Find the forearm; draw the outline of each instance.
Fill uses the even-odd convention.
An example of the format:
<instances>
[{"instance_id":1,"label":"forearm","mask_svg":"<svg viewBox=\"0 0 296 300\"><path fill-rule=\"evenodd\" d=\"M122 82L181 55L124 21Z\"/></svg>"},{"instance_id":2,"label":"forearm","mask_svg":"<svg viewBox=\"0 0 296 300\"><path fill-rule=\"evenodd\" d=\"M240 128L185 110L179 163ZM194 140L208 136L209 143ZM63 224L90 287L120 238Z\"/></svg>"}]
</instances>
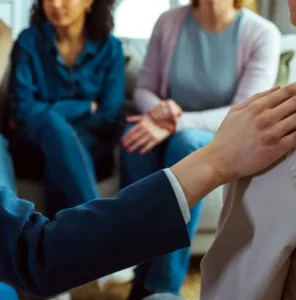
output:
<instances>
[{"instance_id":1,"label":"forearm","mask_svg":"<svg viewBox=\"0 0 296 300\"><path fill-rule=\"evenodd\" d=\"M225 183L225 179L222 178L219 173L215 168L216 152L211 150L211 146L207 146L196 152L195 152L178 163L170 168L176 177L182 188L190 209L194 206L209 193L219 186ZM196 166L193 169L192 166Z\"/></svg>"},{"instance_id":2,"label":"forearm","mask_svg":"<svg viewBox=\"0 0 296 300\"><path fill-rule=\"evenodd\" d=\"M123 190L114 199L101 199L58 213L52 222L33 210L33 204L19 199L6 189L0 189L0 216L3 223L1 234L0 261L0 280L5 280L26 291L42 296L51 296L117 271L140 263L189 245L187 230L173 190L164 172L160 172Z\"/></svg>"},{"instance_id":3,"label":"forearm","mask_svg":"<svg viewBox=\"0 0 296 300\"><path fill-rule=\"evenodd\" d=\"M82 117L88 114L91 114L90 108L91 102L89 101L73 100L57 101L54 103L50 103L38 100L16 99L15 104L15 110L12 104L13 115L18 123L23 124L28 128L32 129L37 128L42 121L46 114L51 113L57 114L63 117L67 120L74 120Z\"/></svg>"},{"instance_id":4,"label":"forearm","mask_svg":"<svg viewBox=\"0 0 296 300\"><path fill-rule=\"evenodd\" d=\"M184 129L199 129L208 131L212 132L216 132L219 128L230 109L230 105L225 107L197 112L184 112L178 121L177 126L177 131L180 131Z\"/></svg>"},{"instance_id":5,"label":"forearm","mask_svg":"<svg viewBox=\"0 0 296 300\"><path fill-rule=\"evenodd\" d=\"M52 104L50 109L55 112L59 114L69 120L71 120L83 117L84 115L91 114L91 101L80 100L76 100L72 99L74 100L65 100L57 101Z\"/></svg>"}]
</instances>

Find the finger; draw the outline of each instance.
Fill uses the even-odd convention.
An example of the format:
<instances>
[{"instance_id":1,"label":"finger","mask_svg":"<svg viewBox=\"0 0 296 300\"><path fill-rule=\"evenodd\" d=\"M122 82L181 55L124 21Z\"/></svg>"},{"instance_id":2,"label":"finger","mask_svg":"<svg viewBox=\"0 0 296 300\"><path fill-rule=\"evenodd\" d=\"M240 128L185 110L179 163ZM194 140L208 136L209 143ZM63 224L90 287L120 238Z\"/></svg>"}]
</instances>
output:
<instances>
[{"instance_id":1,"label":"finger","mask_svg":"<svg viewBox=\"0 0 296 300\"><path fill-rule=\"evenodd\" d=\"M138 124L136 125L129 131L123 136L122 140L123 146L124 146L129 143L130 140L133 139L134 136L138 134L137 133L142 131L143 129L141 128L143 127Z\"/></svg>"},{"instance_id":2,"label":"finger","mask_svg":"<svg viewBox=\"0 0 296 300\"><path fill-rule=\"evenodd\" d=\"M272 93L282 88L278 87L280 86L276 86L266 91L255 94L255 95L246 101L243 102L234 106L233 109L236 110L241 110L248 106L252 103L258 100L263 97L267 96Z\"/></svg>"},{"instance_id":3,"label":"finger","mask_svg":"<svg viewBox=\"0 0 296 300\"><path fill-rule=\"evenodd\" d=\"M127 122L131 123L135 122L139 122L140 121L144 118L146 117L143 115L137 115L135 116L129 116L126 118Z\"/></svg>"},{"instance_id":4,"label":"finger","mask_svg":"<svg viewBox=\"0 0 296 300\"><path fill-rule=\"evenodd\" d=\"M282 156L284 155L296 147L296 132L293 132L285 136L280 140L279 145L278 144L279 149L282 149Z\"/></svg>"},{"instance_id":5,"label":"finger","mask_svg":"<svg viewBox=\"0 0 296 300\"><path fill-rule=\"evenodd\" d=\"M141 129L139 130L133 134L128 137L127 138L123 143L123 146L126 148L128 148L137 141L137 140L142 138L146 133L144 129Z\"/></svg>"},{"instance_id":6,"label":"finger","mask_svg":"<svg viewBox=\"0 0 296 300\"><path fill-rule=\"evenodd\" d=\"M291 98L296 95L296 84L291 84L277 90L269 95L264 96L263 98L258 101L260 101L265 105L269 108L274 108L279 105L283 103L285 101Z\"/></svg>"},{"instance_id":7,"label":"finger","mask_svg":"<svg viewBox=\"0 0 296 300\"><path fill-rule=\"evenodd\" d=\"M296 129L296 113L294 113L294 114L283 120L278 123L275 127L275 129L276 135L280 137L281 138L289 134Z\"/></svg>"},{"instance_id":8,"label":"finger","mask_svg":"<svg viewBox=\"0 0 296 300\"><path fill-rule=\"evenodd\" d=\"M147 153L153 149L156 145L156 142L154 141L152 141L150 142L143 147L140 151L140 155L143 155Z\"/></svg>"},{"instance_id":9,"label":"finger","mask_svg":"<svg viewBox=\"0 0 296 300\"><path fill-rule=\"evenodd\" d=\"M176 127L176 123L174 120L173 122L169 121L164 121L157 123L157 125L170 131L171 131Z\"/></svg>"},{"instance_id":10,"label":"finger","mask_svg":"<svg viewBox=\"0 0 296 300\"><path fill-rule=\"evenodd\" d=\"M294 96L276 107L274 109L270 110L269 117L269 119L276 123L290 116L296 112L296 96Z\"/></svg>"},{"instance_id":11,"label":"finger","mask_svg":"<svg viewBox=\"0 0 296 300\"><path fill-rule=\"evenodd\" d=\"M172 100L169 100L168 105L172 116L175 117L179 117L181 115L182 111L181 107Z\"/></svg>"},{"instance_id":12,"label":"finger","mask_svg":"<svg viewBox=\"0 0 296 300\"><path fill-rule=\"evenodd\" d=\"M128 148L128 152L133 152L140 148L145 147L145 145L147 145L151 140L151 136L148 134L147 134L143 136L137 140Z\"/></svg>"},{"instance_id":13,"label":"finger","mask_svg":"<svg viewBox=\"0 0 296 300\"><path fill-rule=\"evenodd\" d=\"M160 120L165 120L167 117L168 111L169 113L166 103L163 103L161 107L158 109L157 114L157 119Z\"/></svg>"},{"instance_id":14,"label":"finger","mask_svg":"<svg viewBox=\"0 0 296 300\"><path fill-rule=\"evenodd\" d=\"M161 119L161 115L159 111L159 109L154 109L156 110L151 111L149 114L153 120L157 121Z\"/></svg>"}]
</instances>

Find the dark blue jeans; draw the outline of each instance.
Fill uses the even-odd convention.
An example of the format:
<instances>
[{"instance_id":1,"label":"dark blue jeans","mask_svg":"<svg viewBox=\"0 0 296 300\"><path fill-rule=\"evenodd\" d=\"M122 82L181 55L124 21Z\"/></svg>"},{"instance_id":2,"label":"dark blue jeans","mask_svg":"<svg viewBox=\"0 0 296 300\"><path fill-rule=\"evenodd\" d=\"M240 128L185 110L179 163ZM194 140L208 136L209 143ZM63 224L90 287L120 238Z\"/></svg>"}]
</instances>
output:
<instances>
[{"instance_id":1,"label":"dark blue jeans","mask_svg":"<svg viewBox=\"0 0 296 300\"><path fill-rule=\"evenodd\" d=\"M99 198L99 194L96 183L96 169L99 168L98 161L107 154L111 153L114 145L106 139L97 135L80 125L75 127L70 124L62 117L54 113L49 113L43 117L42 122L33 130L20 130L12 136L12 146L13 156L21 157L21 160L32 166L44 165L44 179L46 191L47 205L47 213L49 217L54 216L58 211L79 205L91 200Z\"/></svg>"},{"instance_id":2,"label":"dark blue jeans","mask_svg":"<svg viewBox=\"0 0 296 300\"><path fill-rule=\"evenodd\" d=\"M163 168L170 167L185 157L208 144L212 139L214 135L209 132L198 130L185 130L172 135L167 142L163 143L144 156L135 153L129 154L123 148L121 152L122 164L122 184L125 186L137 181ZM187 274L190 258L190 248L182 249L161 257L150 262L142 264L136 268L135 275L135 282L141 282L149 292L158 293L166 293L179 294L183 283ZM191 220L187 226L188 232L191 239L193 238L196 232L202 209L202 201L191 210ZM125 132L131 128L129 125ZM167 212L169 215L169 206Z\"/></svg>"}]
</instances>

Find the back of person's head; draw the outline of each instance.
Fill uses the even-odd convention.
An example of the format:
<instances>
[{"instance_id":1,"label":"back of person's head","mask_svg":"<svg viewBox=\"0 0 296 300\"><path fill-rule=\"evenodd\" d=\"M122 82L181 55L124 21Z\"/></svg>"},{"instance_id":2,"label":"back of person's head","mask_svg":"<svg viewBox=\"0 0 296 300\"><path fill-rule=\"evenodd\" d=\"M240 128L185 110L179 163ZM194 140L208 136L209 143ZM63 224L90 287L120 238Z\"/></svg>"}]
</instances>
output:
<instances>
[{"instance_id":1,"label":"back of person's head","mask_svg":"<svg viewBox=\"0 0 296 300\"><path fill-rule=\"evenodd\" d=\"M233 4L236 9L240 9L244 7L246 4L246 0L233 0ZM198 7L199 3L199 0L191 0L191 2L194 7ZM203 1L205 0L200 0ZM220 0L222 1L224 0Z\"/></svg>"},{"instance_id":2,"label":"back of person's head","mask_svg":"<svg viewBox=\"0 0 296 300\"><path fill-rule=\"evenodd\" d=\"M52 0L35 0L32 7L31 12L30 24L35 24L47 20L55 27L66 27L71 25L78 18L85 15L85 33L88 38L97 41L107 38L113 29L114 25L112 11L116 0L59 0L60 1Z\"/></svg>"}]
</instances>

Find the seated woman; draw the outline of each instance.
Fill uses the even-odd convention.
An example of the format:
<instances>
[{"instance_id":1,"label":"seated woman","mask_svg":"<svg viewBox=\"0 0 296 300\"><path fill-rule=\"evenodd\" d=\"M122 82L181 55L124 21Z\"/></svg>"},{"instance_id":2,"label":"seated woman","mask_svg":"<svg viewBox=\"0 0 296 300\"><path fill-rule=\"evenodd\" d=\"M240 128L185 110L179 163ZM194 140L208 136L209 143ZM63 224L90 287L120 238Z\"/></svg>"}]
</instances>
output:
<instances>
[{"instance_id":1,"label":"seated woman","mask_svg":"<svg viewBox=\"0 0 296 300\"><path fill-rule=\"evenodd\" d=\"M48 212L51 217L59 210L81 204L99 196L96 187L96 174L103 166L98 164L112 153L114 141L113 134L124 99L124 59L120 41L110 34L113 24L111 12L114 0L92 0L60 1L36 0L32 10L31 26L20 35L14 47L12 55L12 69L10 85L12 131L11 136L12 150L15 157L19 157L33 167L45 162L45 174L46 196L53 201L48 203Z\"/></svg>"},{"instance_id":2,"label":"seated woman","mask_svg":"<svg viewBox=\"0 0 296 300\"><path fill-rule=\"evenodd\" d=\"M195 1L191 5L175 9L164 13L157 22L150 43L144 65L141 71L134 97L134 101L141 116L130 117L129 121L136 124L128 127L122 139L122 176L124 186L132 183L164 167L169 167L189 154L209 143L232 105L242 102L257 92L269 88L275 84L279 61L280 33L273 24L247 9L243 9L244 1L235 0L213 1ZM158 292L179 293L187 272L191 249L186 248L137 267L134 285L130 299L141 299L146 296ZM191 222L187 225L191 239L194 237L203 207L199 204L191 210Z\"/></svg>"}]
</instances>

